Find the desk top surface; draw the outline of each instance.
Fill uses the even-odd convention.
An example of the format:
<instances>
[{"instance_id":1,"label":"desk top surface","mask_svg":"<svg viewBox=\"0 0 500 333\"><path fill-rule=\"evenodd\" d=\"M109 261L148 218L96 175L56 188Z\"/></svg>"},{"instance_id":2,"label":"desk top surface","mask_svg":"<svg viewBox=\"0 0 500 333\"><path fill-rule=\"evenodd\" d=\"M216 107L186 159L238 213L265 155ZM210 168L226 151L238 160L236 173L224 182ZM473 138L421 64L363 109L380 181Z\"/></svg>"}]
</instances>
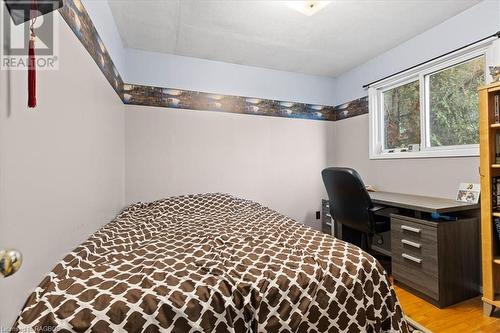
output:
<instances>
[{"instance_id":1,"label":"desk top surface","mask_svg":"<svg viewBox=\"0 0 500 333\"><path fill-rule=\"evenodd\" d=\"M375 192L368 192L373 202L378 204L413 210L418 211L432 213L446 213L470 210L479 209L481 205L476 204L460 202L450 199L423 196L388 192L377 191Z\"/></svg>"}]
</instances>

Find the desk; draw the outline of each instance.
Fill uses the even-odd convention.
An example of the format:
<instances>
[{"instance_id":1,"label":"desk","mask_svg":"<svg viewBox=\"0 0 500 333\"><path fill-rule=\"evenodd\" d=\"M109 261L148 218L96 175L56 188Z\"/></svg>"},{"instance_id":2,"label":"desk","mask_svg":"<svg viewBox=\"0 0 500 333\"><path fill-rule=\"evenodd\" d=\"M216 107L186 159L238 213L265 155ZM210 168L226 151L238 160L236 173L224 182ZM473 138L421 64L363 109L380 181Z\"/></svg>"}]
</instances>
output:
<instances>
[{"instance_id":1,"label":"desk","mask_svg":"<svg viewBox=\"0 0 500 333\"><path fill-rule=\"evenodd\" d=\"M395 283L439 307L444 307L479 295L479 274L480 270L479 241L479 204L463 203L448 199L378 191L369 193L373 203L379 206L385 206L389 212L385 216L390 216L391 222L391 231L382 235L386 245L384 254L389 254L391 258L392 273ZM432 212L455 217L457 221L438 221L431 218ZM341 234L337 225L335 235L340 238ZM374 250L381 246L373 245ZM329 203L324 199L324 205Z\"/></svg>"},{"instance_id":2,"label":"desk","mask_svg":"<svg viewBox=\"0 0 500 333\"><path fill-rule=\"evenodd\" d=\"M373 202L376 204L421 212L434 213L454 213L480 209L480 204L474 204L455 201L450 199L422 196L398 193L377 191L375 192L368 192Z\"/></svg>"}]
</instances>

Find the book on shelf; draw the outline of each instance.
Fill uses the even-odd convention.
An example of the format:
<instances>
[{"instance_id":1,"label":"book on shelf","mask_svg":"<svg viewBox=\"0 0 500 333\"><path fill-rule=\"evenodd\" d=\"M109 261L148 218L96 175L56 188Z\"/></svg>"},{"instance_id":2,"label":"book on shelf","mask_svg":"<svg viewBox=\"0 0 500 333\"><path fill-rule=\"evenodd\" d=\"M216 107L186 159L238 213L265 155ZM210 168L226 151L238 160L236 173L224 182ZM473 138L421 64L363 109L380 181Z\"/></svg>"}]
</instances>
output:
<instances>
[{"instance_id":1,"label":"book on shelf","mask_svg":"<svg viewBox=\"0 0 500 333\"><path fill-rule=\"evenodd\" d=\"M492 177L492 206L494 211L500 211L500 177Z\"/></svg>"},{"instance_id":2,"label":"book on shelf","mask_svg":"<svg viewBox=\"0 0 500 333\"><path fill-rule=\"evenodd\" d=\"M496 164L500 164L500 133L496 133L495 138L495 162Z\"/></svg>"},{"instance_id":3,"label":"book on shelf","mask_svg":"<svg viewBox=\"0 0 500 333\"><path fill-rule=\"evenodd\" d=\"M500 218L494 218L494 238L496 239L497 249L497 255L500 254Z\"/></svg>"},{"instance_id":4,"label":"book on shelf","mask_svg":"<svg viewBox=\"0 0 500 333\"><path fill-rule=\"evenodd\" d=\"M500 212L500 176L493 176L492 179L492 202L493 212ZM497 246L497 253L500 254L500 217L494 217L493 220L493 237Z\"/></svg>"},{"instance_id":5,"label":"book on shelf","mask_svg":"<svg viewBox=\"0 0 500 333\"><path fill-rule=\"evenodd\" d=\"M500 123L500 95L495 95L494 98L494 117L495 123Z\"/></svg>"}]
</instances>

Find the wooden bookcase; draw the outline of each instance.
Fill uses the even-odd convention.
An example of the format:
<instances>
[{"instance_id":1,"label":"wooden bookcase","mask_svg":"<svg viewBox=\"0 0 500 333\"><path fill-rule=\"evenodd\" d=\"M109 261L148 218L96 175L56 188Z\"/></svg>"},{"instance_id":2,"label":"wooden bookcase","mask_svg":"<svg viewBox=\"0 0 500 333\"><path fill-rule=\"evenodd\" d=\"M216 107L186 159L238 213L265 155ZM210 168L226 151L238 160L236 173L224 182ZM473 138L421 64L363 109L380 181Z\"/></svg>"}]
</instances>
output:
<instances>
[{"instance_id":1,"label":"wooden bookcase","mask_svg":"<svg viewBox=\"0 0 500 333\"><path fill-rule=\"evenodd\" d=\"M494 226L494 217L500 217L500 209L497 211L493 206L493 195L492 191L493 183L493 177L500 177L500 164L496 164L496 134L500 132L500 124L495 124L494 107L495 94L500 96L500 83L493 83L479 89L480 109L480 167L481 189L481 229L482 263L483 307L485 315L490 316L496 308L500 308L500 253L498 241Z\"/></svg>"}]
</instances>

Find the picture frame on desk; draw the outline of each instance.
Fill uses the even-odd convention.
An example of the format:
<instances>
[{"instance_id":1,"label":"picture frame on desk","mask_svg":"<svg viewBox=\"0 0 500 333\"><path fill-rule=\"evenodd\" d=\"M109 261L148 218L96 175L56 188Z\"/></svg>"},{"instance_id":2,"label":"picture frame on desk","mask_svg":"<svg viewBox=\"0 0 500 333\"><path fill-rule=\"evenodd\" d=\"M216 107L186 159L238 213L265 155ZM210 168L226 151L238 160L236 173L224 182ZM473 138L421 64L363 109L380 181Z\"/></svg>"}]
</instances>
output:
<instances>
[{"instance_id":1,"label":"picture frame on desk","mask_svg":"<svg viewBox=\"0 0 500 333\"><path fill-rule=\"evenodd\" d=\"M457 192L456 201L471 203L477 204L479 202L480 192L480 184L470 183L460 183L460 184L459 188Z\"/></svg>"}]
</instances>

